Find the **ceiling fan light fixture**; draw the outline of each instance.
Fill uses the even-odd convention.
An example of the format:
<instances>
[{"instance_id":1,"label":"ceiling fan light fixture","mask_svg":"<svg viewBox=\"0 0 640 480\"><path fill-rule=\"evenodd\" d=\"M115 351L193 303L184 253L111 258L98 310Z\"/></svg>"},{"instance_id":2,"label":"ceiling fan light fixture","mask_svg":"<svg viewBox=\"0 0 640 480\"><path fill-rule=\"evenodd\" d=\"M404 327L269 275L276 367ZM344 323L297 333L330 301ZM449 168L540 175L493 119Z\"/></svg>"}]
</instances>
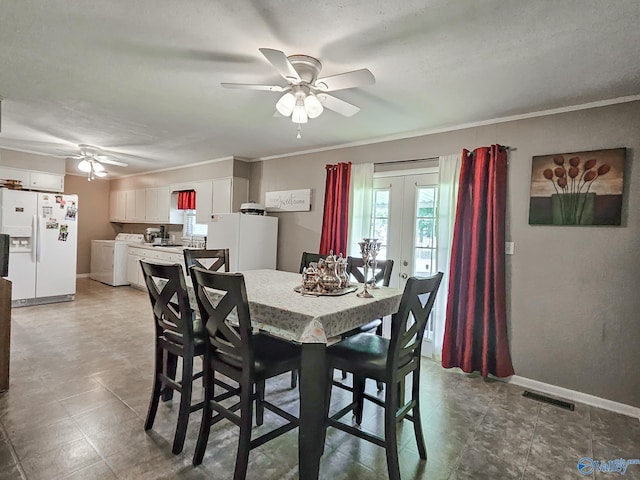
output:
<instances>
[{"instance_id":1,"label":"ceiling fan light fixture","mask_svg":"<svg viewBox=\"0 0 640 480\"><path fill-rule=\"evenodd\" d=\"M105 177L107 174L104 170L100 171L95 170L94 173L95 176L100 177Z\"/></svg>"},{"instance_id":2,"label":"ceiling fan light fixture","mask_svg":"<svg viewBox=\"0 0 640 480\"><path fill-rule=\"evenodd\" d=\"M104 166L100 163L96 161L92 161L94 173L95 172L103 172L104 170Z\"/></svg>"},{"instance_id":3,"label":"ceiling fan light fixture","mask_svg":"<svg viewBox=\"0 0 640 480\"><path fill-rule=\"evenodd\" d=\"M83 172L87 173L91 172L92 168L92 166L90 162L85 159L82 159L78 164L78 169Z\"/></svg>"},{"instance_id":4,"label":"ceiling fan light fixture","mask_svg":"<svg viewBox=\"0 0 640 480\"><path fill-rule=\"evenodd\" d=\"M321 103L315 95L311 93L305 97L304 102L305 109L308 117L312 119L316 118L323 113L323 107Z\"/></svg>"},{"instance_id":5,"label":"ceiling fan light fixture","mask_svg":"<svg viewBox=\"0 0 640 480\"><path fill-rule=\"evenodd\" d=\"M290 116L292 113L296 104L296 98L291 92L287 92L280 98L276 104L276 108L279 113L284 116Z\"/></svg>"},{"instance_id":6,"label":"ceiling fan light fixture","mask_svg":"<svg viewBox=\"0 0 640 480\"><path fill-rule=\"evenodd\" d=\"M306 110L304 104L300 104L300 101L294 108L292 114L292 122L300 124L308 122L308 115Z\"/></svg>"}]
</instances>

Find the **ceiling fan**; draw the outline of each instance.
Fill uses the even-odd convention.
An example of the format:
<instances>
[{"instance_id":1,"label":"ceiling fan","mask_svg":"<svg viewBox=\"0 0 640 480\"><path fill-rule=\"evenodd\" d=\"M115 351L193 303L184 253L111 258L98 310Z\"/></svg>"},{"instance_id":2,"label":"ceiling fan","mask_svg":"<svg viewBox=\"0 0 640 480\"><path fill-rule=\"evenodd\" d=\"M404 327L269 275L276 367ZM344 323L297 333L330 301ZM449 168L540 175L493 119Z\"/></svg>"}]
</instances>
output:
<instances>
[{"instance_id":1,"label":"ceiling fan","mask_svg":"<svg viewBox=\"0 0 640 480\"><path fill-rule=\"evenodd\" d=\"M79 170L88 174L88 180L90 181L96 177L103 177L107 175L103 164L108 164L127 168L128 164L111 158L112 156L107 154L99 147L83 144L78 145L79 154L68 157L79 160L78 167Z\"/></svg>"},{"instance_id":2,"label":"ceiling fan","mask_svg":"<svg viewBox=\"0 0 640 480\"><path fill-rule=\"evenodd\" d=\"M220 84L226 88L260 90L284 93L275 105L278 113L291 118L294 123L298 123L298 138L300 138L300 124L317 117L327 108L347 117L354 115L361 109L357 106L328 94L328 92L356 87L375 83L375 76L366 68L325 77L318 78L322 67L321 62L315 58L305 55L295 55L287 56L282 51L260 47L260 51L288 83L284 86L229 83Z\"/></svg>"}]
</instances>

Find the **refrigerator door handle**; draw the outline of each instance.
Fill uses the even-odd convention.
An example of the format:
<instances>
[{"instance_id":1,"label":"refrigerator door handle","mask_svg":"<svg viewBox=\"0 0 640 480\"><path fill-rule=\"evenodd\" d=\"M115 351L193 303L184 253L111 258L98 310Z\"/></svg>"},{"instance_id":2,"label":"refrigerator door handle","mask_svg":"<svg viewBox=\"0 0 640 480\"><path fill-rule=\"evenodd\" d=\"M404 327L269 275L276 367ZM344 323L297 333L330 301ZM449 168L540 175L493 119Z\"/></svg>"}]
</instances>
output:
<instances>
[{"instance_id":1,"label":"refrigerator door handle","mask_svg":"<svg viewBox=\"0 0 640 480\"><path fill-rule=\"evenodd\" d=\"M40 240L40 222L38 216L34 214L33 221L33 228L34 232L33 241L32 252L35 252L34 262L40 262L41 258L41 246L42 242Z\"/></svg>"}]
</instances>

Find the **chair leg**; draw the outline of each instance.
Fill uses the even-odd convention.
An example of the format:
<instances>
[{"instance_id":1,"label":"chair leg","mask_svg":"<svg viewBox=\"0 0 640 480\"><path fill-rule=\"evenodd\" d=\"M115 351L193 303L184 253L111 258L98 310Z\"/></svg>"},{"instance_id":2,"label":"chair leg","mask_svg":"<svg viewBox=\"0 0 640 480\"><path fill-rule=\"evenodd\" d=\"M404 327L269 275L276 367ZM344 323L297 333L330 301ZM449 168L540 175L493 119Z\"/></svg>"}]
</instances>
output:
<instances>
[{"instance_id":1,"label":"chair leg","mask_svg":"<svg viewBox=\"0 0 640 480\"><path fill-rule=\"evenodd\" d=\"M327 371L326 386L324 404L325 409L324 418L325 419L324 426L322 446L323 451L322 452L324 455L324 448L326 444L326 437L328 425L327 419L329 416L332 387L332 385L334 368L328 368Z\"/></svg>"},{"instance_id":2,"label":"chair leg","mask_svg":"<svg viewBox=\"0 0 640 480\"><path fill-rule=\"evenodd\" d=\"M396 413L398 409L398 389L391 385L387 385L385 403L385 435L385 447L387 460L387 464L389 480L400 480L400 472L397 445L396 434L397 426Z\"/></svg>"},{"instance_id":3,"label":"chair leg","mask_svg":"<svg viewBox=\"0 0 640 480\"><path fill-rule=\"evenodd\" d=\"M158 407L162 389L162 383L160 380L160 376L162 372L162 363L163 349L156 347L156 351L154 363L154 379L151 398L145 423L144 429L148 430L152 428L154 422Z\"/></svg>"},{"instance_id":4,"label":"chair leg","mask_svg":"<svg viewBox=\"0 0 640 480\"><path fill-rule=\"evenodd\" d=\"M166 351L164 353L164 358L165 366L164 371L166 376L171 379L175 380L177 368L178 356ZM172 388L164 386L162 396L163 403L172 399L174 393Z\"/></svg>"},{"instance_id":5,"label":"chair leg","mask_svg":"<svg viewBox=\"0 0 640 480\"><path fill-rule=\"evenodd\" d=\"M263 425L264 417L264 410L265 388L265 380L260 381L255 384L256 391L256 425L259 426Z\"/></svg>"},{"instance_id":6,"label":"chair leg","mask_svg":"<svg viewBox=\"0 0 640 480\"><path fill-rule=\"evenodd\" d=\"M253 385L241 385L240 403L241 403L240 425L240 433L233 480L245 480L248 465L250 448L251 433L253 418L252 420Z\"/></svg>"},{"instance_id":7,"label":"chair leg","mask_svg":"<svg viewBox=\"0 0 640 480\"><path fill-rule=\"evenodd\" d=\"M413 372L412 387L412 398L415 402L412 413L413 418L414 430L417 445L420 458L426 460L427 456L423 433L422 426L420 409L419 388L420 369L418 369Z\"/></svg>"},{"instance_id":8,"label":"chair leg","mask_svg":"<svg viewBox=\"0 0 640 480\"><path fill-rule=\"evenodd\" d=\"M203 363L204 375L205 381L204 404L202 412L202 417L196 446L192 462L193 465L196 466L201 464L205 453L211 426L211 422L213 410L211 407L210 401L214 398L214 373L212 369Z\"/></svg>"},{"instance_id":9,"label":"chair leg","mask_svg":"<svg viewBox=\"0 0 640 480\"><path fill-rule=\"evenodd\" d=\"M297 370L292 370L291 373L291 389L292 389L296 388L297 384L298 372Z\"/></svg>"},{"instance_id":10,"label":"chair leg","mask_svg":"<svg viewBox=\"0 0 640 480\"><path fill-rule=\"evenodd\" d=\"M183 358L183 364L181 380L181 397L177 424L172 451L173 454L178 454L182 451L184 444L188 423L191 405L192 389L193 363L193 357L188 358Z\"/></svg>"},{"instance_id":11,"label":"chair leg","mask_svg":"<svg viewBox=\"0 0 640 480\"><path fill-rule=\"evenodd\" d=\"M364 397L365 381L366 381L365 377L357 376L354 372L353 377L353 392L354 412L356 424L360 425L362 422L363 411L364 401Z\"/></svg>"},{"instance_id":12,"label":"chair leg","mask_svg":"<svg viewBox=\"0 0 640 480\"><path fill-rule=\"evenodd\" d=\"M383 323L379 323L381 324L377 326L375 334L379 336L382 336L383 332ZM384 383L380 381L377 381L377 390L378 392L382 391L384 387ZM381 320L385 321L382 319L381 319Z\"/></svg>"}]
</instances>

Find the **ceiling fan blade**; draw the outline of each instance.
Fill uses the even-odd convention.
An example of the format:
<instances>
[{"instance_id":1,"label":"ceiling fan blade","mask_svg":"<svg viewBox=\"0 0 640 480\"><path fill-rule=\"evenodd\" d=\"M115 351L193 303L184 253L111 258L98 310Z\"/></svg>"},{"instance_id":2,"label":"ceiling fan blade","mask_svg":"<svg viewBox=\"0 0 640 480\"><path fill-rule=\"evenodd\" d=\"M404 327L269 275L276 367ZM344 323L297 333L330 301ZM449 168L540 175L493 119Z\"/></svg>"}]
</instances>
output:
<instances>
[{"instance_id":1,"label":"ceiling fan blade","mask_svg":"<svg viewBox=\"0 0 640 480\"><path fill-rule=\"evenodd\" d=\"M331 95L324 93L318 93L317 96L321 103L324 107L334 111L344 116L349 117L359 112L360 108L352 104Z\"/></svg>"},{"instance_id":2,"label":"ceiling fan blade","mask_svg":"<svg viewBox=\"0 0 640 480\"><path fill-rule=\"evenodd\" d=\"M315 83L315 88L322 91L332 91L351 88L375 83L375 78L371 72L367 69L362 69L317 79Z\"/></svg>"},{"instance_id":3,"label":"ceiling fan blade","mask_svg":"<svg viewBox=\"0 0 640 480\"><path fill-rule=\"evenodd\" d=\"M259 48L260 51L274 67L282 77L286 79L287 81L296 83L302 81L298 73L288 59L284 52L277 50L265 48Z\"/></svg>"},{"instance_id":4,"label":"ceiling fan blade","mask_svg":"<svg viewBox=\"0 0 640 480\"><path fill-rule=\"evenodd\" d=\"M260 90L265 91L282 92L289 87L274 86L251 84L226 83L221 83L222 87L232 89L239 89Z\"/></svg>"}]
</instances>

